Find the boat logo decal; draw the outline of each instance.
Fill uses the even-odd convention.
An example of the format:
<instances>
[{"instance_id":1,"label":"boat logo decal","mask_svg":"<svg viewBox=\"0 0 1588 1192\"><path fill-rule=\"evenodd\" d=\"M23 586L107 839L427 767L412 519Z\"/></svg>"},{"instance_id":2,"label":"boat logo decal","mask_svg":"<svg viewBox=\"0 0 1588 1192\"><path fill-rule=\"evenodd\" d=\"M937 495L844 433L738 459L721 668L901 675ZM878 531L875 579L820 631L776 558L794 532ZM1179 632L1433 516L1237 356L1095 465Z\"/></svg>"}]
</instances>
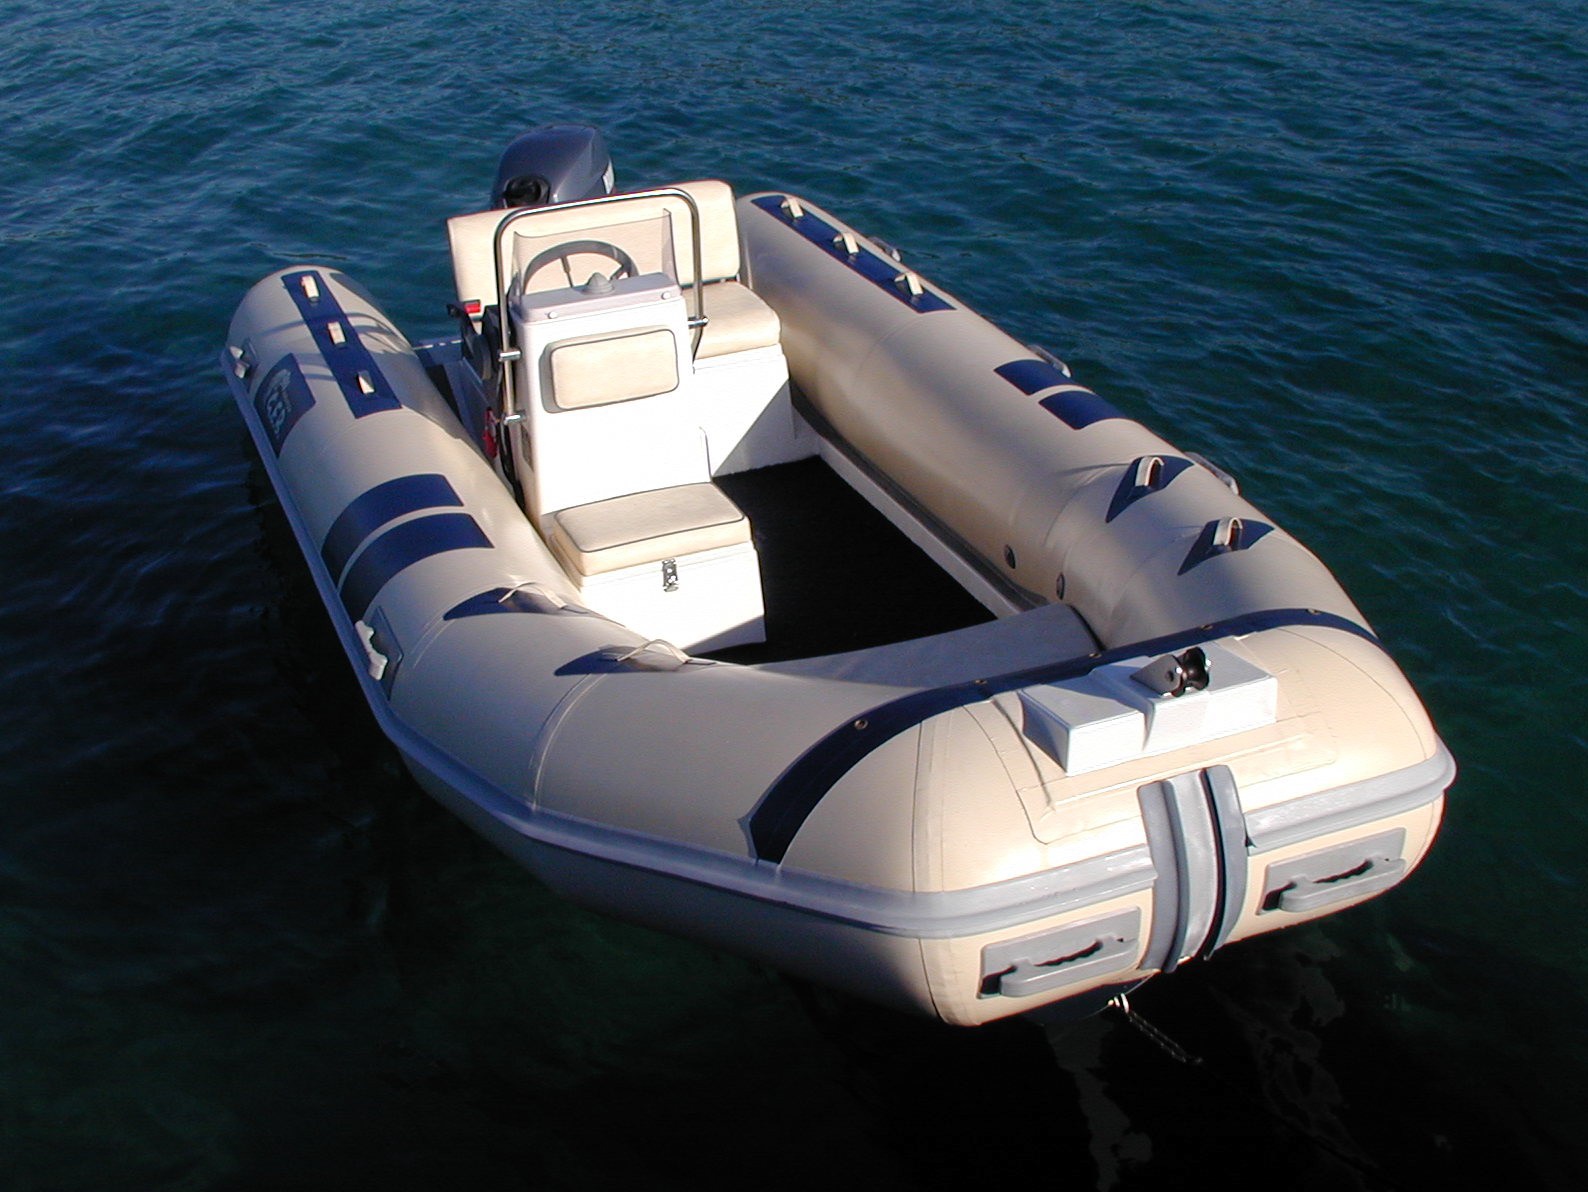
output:
<instances>
[{"instance_id":1,"label":"boat logo decal","mask_svg":"<svg viewBox=\"0 0 1588 1192\"><path fill-rule=\"evenodd\" d=\"M802 207L797 216L784 209L785 195L763 195L750 200L753 204L787 225L835 259L841 262L905 305L920 313L954 309L952 305L937 294L906 284L909 274L899 263L865 249L855 239Z\"/></svg>"},{"instance_id":2,"label":"boat logo decal","mask_svg":"<svg viewBox=\"0 0 1588 1192\"><path fill-rule=\"evenodd\" d=\"M1048 361L1033 358L1013 361L996 367L994 372L1028 396L1048 390L1058 390L1038 402L1041 407L1062 420L1073 429L1081 429L1101 421L1124 418L1123 414L1094 392L1079 385Z\"/></svg>"},{"instance_id":3,"label":"boat logo decal","mask_svg":"<svg viewBox=\"0 0 1588 1192\"><path fill-rule=\"evenodd\" d=\"M400 517L423 510L444 507L462 507L463 502L446 478L438 474L416 474L396 478L374 486L349 503L331 525L322 542L321 555L334 581L339 581L349 561L357 550L376 530Z\"/></svg>"},{"instance_id":4,"label":"boat logo decal","mask_svg":"<svg viewBox=\"0 0 1588 1192\"><path fill-rule=\"evenodd\" d=\"M275 454L279 456L288 435L299 420L315 403L295 357L289 354L270 369L257 388L253 400L256 413L270 441Z\"/></svg>"},{"instance_id":5,"label":"boat logo decal","mask_svg":"<svg viewBox=\"0 0 1588 1192\"><path fill-rule=\"evenodd\" d=\"M402 407L398 397L324 279L314 270L300 270L282 275L282 281L338 385L354 418Z\"/></svg>"}]
</instances>

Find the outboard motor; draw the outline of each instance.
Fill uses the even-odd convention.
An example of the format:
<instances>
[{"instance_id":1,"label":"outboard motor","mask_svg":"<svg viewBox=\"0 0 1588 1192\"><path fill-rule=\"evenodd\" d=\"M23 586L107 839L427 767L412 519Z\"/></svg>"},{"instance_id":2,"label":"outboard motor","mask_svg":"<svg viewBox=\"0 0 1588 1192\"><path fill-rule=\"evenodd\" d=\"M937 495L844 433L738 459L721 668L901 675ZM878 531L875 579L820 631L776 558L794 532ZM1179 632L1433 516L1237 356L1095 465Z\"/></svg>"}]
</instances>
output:
<instances>
[{"instance_id":1,"label":"outboard motor","mask_svg":"<svg viewBox=\"0 0 1588 1192\"><path fill-rule=\"evenodd\" d=\"M491 207L538 206L601 196L611 193L614 176L611 161L602 134L592 126L572 124L541 125L518 136L502 153L491 195Z\"/></svg>"}]
</instances>

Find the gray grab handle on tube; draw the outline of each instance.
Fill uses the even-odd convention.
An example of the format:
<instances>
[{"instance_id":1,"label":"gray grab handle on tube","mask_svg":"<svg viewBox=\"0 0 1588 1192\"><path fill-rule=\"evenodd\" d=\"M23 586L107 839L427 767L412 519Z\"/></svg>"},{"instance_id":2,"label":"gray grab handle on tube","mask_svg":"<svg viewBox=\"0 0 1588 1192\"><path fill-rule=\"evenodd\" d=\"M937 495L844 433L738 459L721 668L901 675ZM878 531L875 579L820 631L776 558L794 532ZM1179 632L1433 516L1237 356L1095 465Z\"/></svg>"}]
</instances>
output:
<instances>
[{"instance_id":1,"label":"gray grab handle on tube","mask_svg":"<svg viewBox=\"0 0 1588 1192\"><path fill-rule=\"evenodd\" d=\"M1386 889L1399 882L1409 870L1404 856L1405 830L1399 830L1324 850L1269 867L1265 875L1262 909L1303 914Z\"/></svg>"},{"instance_id":2,"label":"gray grab handle on tube","mask_svg":"<svg viewBox=\"0 0 1588 1192\"><path fill-rule=\"evenodd\" d=\"M983 996L1030 997L1131 966L1140 950L1140 910L1133 907L1103 917L983 948L982 978Z\"/></svg>"}]
</instances>

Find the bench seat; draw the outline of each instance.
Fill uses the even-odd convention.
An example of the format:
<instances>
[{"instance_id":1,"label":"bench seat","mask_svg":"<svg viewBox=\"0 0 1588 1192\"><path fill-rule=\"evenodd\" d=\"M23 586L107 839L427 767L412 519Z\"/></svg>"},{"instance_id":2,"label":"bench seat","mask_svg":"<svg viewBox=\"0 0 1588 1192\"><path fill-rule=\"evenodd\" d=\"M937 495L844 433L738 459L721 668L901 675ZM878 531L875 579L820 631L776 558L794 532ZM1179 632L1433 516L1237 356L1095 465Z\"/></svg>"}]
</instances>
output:
<instances>
[{"instance_id":1,"label":"bench seat","mask_svg":"<svg viewBox=\"0 0 1588 1192\"><path fill-rule=\"evenodd\" d=\"M781 326L777 314L745 285L731 281L721 281L706 285L703 290L703 305L707 323L695 358L703 360L731 355L739 352L779 345Z\"/></svg>"},{"instance_id":2,"label":"bench seat","mask_svg":"<svg viewBox=\"0 0 1588 1192\"><path fill-rule=\"evenodd\" d=\"M585 577L710 550L747 544L751 541L750 524L743 512L715 485L704 482L624 495L551 513L547 519L548 538L559 559Z\"/></svg>"}]
</instances>

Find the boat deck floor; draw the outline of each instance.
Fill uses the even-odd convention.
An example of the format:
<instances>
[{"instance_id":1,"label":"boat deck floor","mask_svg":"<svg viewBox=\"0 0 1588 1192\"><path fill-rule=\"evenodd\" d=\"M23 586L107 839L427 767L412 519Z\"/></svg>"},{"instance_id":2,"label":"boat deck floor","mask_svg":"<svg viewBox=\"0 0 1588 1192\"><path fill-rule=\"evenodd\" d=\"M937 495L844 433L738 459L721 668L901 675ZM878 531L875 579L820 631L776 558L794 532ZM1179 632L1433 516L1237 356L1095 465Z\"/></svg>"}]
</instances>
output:
<instances>
[{"instance_id":1,"label":"boat deck floor","mask_svg":"<svg viewBox=\"0 0 1588 1192\"><path fill-rule=\"evenodd\" d=\"M768 641L710 653L709 657L748 665L851 651L927 636L992 620L990 613L818 458L717 477L716 482L749 516L762 574Z\"/></svg>"},{"instance_id":2,"label":"boat deck floor","mask_svg":"<svg viewBox=\"0 0 1588 1192\"><path fill-rule=\"evenodd\" d=\"M750 518L762 575L768 642L706 653L707 657L749 665L819 657L924 637L993 620L993 615L817 457L713 478ZM457 415L463 419L445 366L460 358L461 346L457 339L440 339L415 345L429 377Z\"/></svg>"}]
</instances>

